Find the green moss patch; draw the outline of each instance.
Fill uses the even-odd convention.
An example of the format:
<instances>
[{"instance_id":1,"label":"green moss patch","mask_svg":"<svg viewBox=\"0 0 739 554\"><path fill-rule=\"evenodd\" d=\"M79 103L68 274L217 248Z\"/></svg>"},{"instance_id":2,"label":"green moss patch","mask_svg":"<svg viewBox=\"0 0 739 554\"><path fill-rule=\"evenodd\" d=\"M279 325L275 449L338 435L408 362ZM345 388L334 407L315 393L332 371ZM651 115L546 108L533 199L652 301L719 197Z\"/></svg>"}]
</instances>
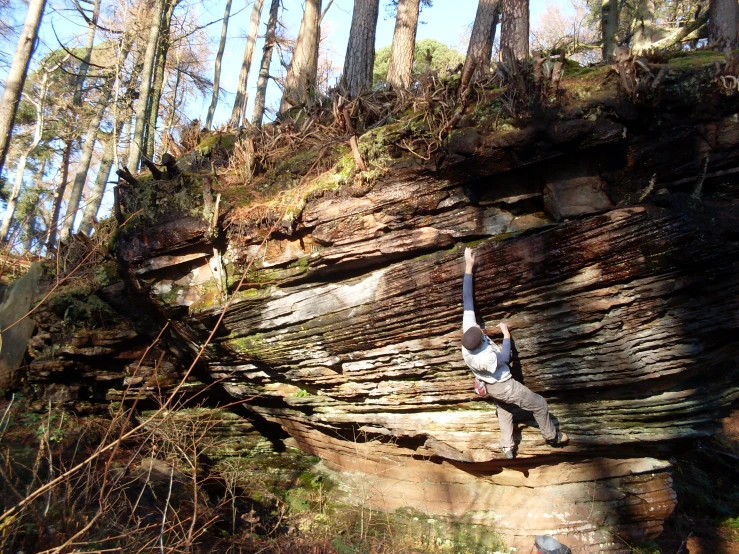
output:
<instances>
[{"instance_id":1,"label":"green moss patch","mask_svg":"<svg viewBox=\"0 0 739 554\"><path fill-rule=\"evenodd\" d=\"M667 64L671 68L675 69L688 68L695 68L704 66L709 64L713 64L716 61L721 62L725 61L724 55L717 51L708 50L704 51L698 51L687 53L679 52L674 54Z\"/></svg>"},{"instance_id":2,"label":"green moss patch","mask_svg":"<svg viewBox=\"0 0 739 554\"><path fill-rule=\"evenodd\" d=\"M166 179L156 180L149 174L141 174L136 185L127 184L121 188L121 201L125 216L133 215L131 221L127 226L128 232L132 229L148 226L163 220L170 220L182 217L203 217L204 202L203 197L203 179L211 177L197 174L182 174L171 180Z\"/></svg>"},{"instance_id":3,"label":"green moss patch","mask_svg":"<svg viewBox=\"0 0 739 554\"><path fill-rule=\"evenodd\" d=\"M257 333L257 334L237 338L226 341L226 345L233 349L237 353L245 355L251 359L260 360L267 358L265 351L269 348L262 334Z\"/></svg>"},{"instance_id":4,"label":"green moss patch","mask_svg":"<svg viewBox=\"0 0 739 554\"><path fill-rule=\"evenodd\" d=\"M216 133L211 133L206 136L194 149L204 156L207 156L211 154L215 148L221 148L228 154L232 153L238 140L234 133L228 133L224 134Z\"/></svg>"},{"instance_id":5,"label":"green moss patch","mask_svg":"<svg viewBox=\"0 0 739 554\"><path fill-rule=\"evenodd\" d=\"M80 327L103 327L116 317L116 313L108 304L95 294L96 289L95 285L82 285L80 286L71 286L58 290L49 297L48 306L55 315L68 324Z\"/></svg>"}]
</instances>

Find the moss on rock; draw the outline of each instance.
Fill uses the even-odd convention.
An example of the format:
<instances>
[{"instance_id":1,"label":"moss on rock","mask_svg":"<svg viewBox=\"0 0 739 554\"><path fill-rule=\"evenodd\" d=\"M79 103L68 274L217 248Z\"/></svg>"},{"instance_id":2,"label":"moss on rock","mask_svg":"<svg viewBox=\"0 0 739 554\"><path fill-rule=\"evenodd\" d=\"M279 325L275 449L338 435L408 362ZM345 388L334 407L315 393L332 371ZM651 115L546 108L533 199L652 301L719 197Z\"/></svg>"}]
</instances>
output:
<instances>
[{"instance_id":1,"label":"moss on rock","mask_svg":"<svg viewBox=\"0 0 739 554\"><path fill-rule=\"evenodd\" d=\"M116 317L116 312L103 300L95 294L97 287L89 283L77 286L67 286L56 291L48 298L48 305L52 312L64 322L75 327L103 327Z\"/></svg>"},{"instance_id":2,"label":"moss on rock","mask_svg":"<svg viewBox=\"0 0 739 554\"><path fill-rule=\"evenodd\" d=\"M232 153L238 140L236 134L232 133L221 134L219 133L211 133L206 135L195 148L201 155L206 156L210 155L215 148L223 148L228 155Z\"/></svg>"}]
</instances>

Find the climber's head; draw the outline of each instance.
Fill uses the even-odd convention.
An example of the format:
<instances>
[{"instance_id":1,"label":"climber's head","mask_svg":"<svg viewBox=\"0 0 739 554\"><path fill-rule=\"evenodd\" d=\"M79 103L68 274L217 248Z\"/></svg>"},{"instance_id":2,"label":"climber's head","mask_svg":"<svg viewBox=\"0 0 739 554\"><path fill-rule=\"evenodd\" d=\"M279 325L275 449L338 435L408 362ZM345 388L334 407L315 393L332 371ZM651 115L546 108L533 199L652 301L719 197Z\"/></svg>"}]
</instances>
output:
<instances>
[{"instance_id":1,"label":"climber's head","mask_svg":"<svg viewBox=\"0 0 739 554\"><path fill-rule=\"evenodd\" d=\"M480 347L483 341L483 332L478 326L474 326L469 328L468 330L464 332L462 340L462 344L465 349L472 351Z\"/></svg>"}]
</instances>

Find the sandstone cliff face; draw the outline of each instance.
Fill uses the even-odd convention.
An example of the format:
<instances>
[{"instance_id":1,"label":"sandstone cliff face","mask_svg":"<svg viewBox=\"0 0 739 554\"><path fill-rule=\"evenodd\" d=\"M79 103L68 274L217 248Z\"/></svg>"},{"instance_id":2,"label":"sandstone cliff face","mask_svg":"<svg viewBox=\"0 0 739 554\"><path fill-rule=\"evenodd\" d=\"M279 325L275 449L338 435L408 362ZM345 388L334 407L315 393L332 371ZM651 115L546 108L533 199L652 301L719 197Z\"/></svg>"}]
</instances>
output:
<instances>
[{"instance_id":1,"label":"sandstone cliff face","mask_svg":"<svg viewBox=\"0 0 739 554\"><path fill-rule=\"evenodd\" d=\"M684 105L662 113L623 111L591 120L573 115L503 133L464 128L450 141L448 163L441 170L400 162L369 190L329 193L310 199L300 215L266 239L268 226L236 231L214 243L207 225L194 219L168 220L123 238L118 248L130 284L170 322L172 351L182 359L194 358L223 314L219 329L199 360L198 378L218 382L232 399L243 400L254 421L276 424L337 473L356 502L387 511L409 506L431 516L492 526L514 547L529 549L534 534L552 534L580 552L627 551L628 545L657 536L676 503L668 459L682 443L717 432L718 420L739 395L739 348L735 340L739 319L739 187L736 182L739 135L735 102L723 99L708 113L688 115ZM493 402L476 397L460 352L462 249L473 242L479 255L474 289L479 320L489 327L506 320L514 338L513 375L544 397L571 443L555 450L546 445L528 413L517 414L517 460L502 458ZM238 291L239 272L250 260L254 264ZM234 299L224 316L225 295ZM41 358L31 368L43 371Z\"/></svg>"}]
</instances>

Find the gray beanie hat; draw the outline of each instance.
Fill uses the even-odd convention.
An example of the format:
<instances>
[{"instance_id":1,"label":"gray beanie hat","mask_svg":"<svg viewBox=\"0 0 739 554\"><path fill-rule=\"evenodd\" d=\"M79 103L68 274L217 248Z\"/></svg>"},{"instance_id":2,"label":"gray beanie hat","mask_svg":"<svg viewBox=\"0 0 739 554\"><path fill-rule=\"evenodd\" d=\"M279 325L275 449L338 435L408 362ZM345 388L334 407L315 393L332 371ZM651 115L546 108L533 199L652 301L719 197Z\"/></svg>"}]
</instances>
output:
<instances>
[{"instance_id":1,"label":"gray beanie hat","mask_svg":"<svg viewBox=\"0 0 739 554\"><path fill-rule=\"evenodd\" d=\"M478 327L471 327L463 333L462 344L464 348L470 351L477 349L481 345L483 341L483 334L482 330Z\"/></svg>"}]
</instances>

